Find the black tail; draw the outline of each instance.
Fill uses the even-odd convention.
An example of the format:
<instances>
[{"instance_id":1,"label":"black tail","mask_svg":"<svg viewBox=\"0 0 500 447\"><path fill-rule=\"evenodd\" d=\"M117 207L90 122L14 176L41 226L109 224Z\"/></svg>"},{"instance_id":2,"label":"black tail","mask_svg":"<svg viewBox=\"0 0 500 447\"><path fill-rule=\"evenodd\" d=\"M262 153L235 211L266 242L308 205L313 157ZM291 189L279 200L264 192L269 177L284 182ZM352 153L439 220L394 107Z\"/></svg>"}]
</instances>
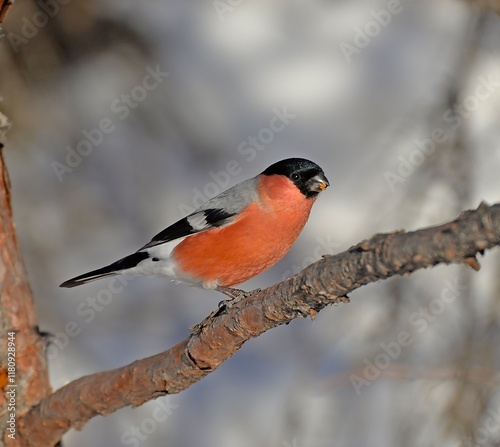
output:
<instances>
[{"instance_id":1,"label":"black tail","mask_svg":"<svg viewBox=\"0 0 500 447\"><path fill-rule=\"evenodd\" d=\"M141 252L137 252L123 258L107 266L78 276L68 280L59 285L60 287L69 288L75 287L102 278L119 274L121 271L135 267L143 260L148 258L149 254L142 250Z\"/></svg>"}]
</instances>

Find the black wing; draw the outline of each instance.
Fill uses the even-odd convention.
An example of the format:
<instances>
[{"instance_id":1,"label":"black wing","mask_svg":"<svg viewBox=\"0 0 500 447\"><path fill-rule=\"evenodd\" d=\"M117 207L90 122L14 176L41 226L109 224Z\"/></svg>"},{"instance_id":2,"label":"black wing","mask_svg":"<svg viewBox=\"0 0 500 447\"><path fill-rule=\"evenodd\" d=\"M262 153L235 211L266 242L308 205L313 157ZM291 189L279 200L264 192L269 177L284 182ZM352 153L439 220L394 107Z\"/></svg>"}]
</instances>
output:
<instances>
[{"instance_id":1,"label":"black wing","mask_svg":"<svg viewBox=\"0 0 500 447\"><path fill-rule=\"evenodd\" d=\"M153 237L151 241L138 251L148 248L193 234L213 228L217 228L228 224L237 213L230 213L222 209L212 208L202 210L189 215L173 224Z\"/></svg>"}]
</instances>

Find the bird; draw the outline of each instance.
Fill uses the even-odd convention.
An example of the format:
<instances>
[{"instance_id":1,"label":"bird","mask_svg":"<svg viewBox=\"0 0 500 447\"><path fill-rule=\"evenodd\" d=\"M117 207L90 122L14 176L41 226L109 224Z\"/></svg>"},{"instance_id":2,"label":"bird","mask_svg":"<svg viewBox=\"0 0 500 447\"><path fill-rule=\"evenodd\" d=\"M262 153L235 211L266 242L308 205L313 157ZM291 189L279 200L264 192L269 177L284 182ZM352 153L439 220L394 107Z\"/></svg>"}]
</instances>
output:
<instances>
[{"instance_id":1,"label":"bird","mask_svg":"<svg viewBox=\"0 0 500 447\"><path fill-rule=\"evenodd\" d=\"M85 284L95 280L121 274L167 277L177 282L218 291L234 299L243 291L234 287L261 273L274 265L288 253L307 222L313 205L320 192L324 191L330 184L323 171L315 162L302 158L289 158L274 163L257 176L241 182L209 200L194 211L157 234L145 245L137 251L106 266L75 277L62 283L60 287L69 288Z\"/></svg>"}]
</instances>

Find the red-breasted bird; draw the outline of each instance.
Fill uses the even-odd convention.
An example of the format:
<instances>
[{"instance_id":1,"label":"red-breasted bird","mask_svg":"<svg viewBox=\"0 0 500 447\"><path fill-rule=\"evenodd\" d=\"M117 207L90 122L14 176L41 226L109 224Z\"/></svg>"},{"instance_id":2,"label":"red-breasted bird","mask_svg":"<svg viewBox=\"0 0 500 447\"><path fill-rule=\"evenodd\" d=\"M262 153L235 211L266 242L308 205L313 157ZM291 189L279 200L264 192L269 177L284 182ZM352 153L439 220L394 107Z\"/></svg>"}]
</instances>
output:
<instances>
[{"instance_id":1,"label":"red-breasted bird","mask_svg":"<svg viewBox=\"0 0 500 447\"><path fill-rule=\"evenodd\" d=\"M257 176L240 183L206 202L191 214L173 224L153 237L151 241L134 253L104 267L76 277L62 283L60 287L73 287L98 279L122 273L141 275L169 277L175 281L217 290L233 298L235 289L231 288L261 273L281 260L290 249L306 223L313 205L319 193L328 187L329 183L322 169L316 163L300 158L289 158L273 164Z\"/></svg>"}]
</instances>

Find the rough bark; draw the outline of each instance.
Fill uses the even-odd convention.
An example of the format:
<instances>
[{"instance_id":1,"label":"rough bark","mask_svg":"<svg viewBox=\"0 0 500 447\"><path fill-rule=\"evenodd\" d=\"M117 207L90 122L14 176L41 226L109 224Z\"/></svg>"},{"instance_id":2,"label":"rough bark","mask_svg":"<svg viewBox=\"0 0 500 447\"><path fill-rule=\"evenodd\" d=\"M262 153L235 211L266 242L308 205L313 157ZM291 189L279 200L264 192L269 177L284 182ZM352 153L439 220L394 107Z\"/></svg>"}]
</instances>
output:
<instances>
[{"instance_id":1,"label":"rough bark","mask_svg":"<svg viewBox=\"0 0 500 447\"><path fill-rule=\"evenodd\" d=\"M41 399L51 393L44 350L44 343L37 330L37 321L33 299L25 269L18 249L12 215L9 178L4 162L2 152L4 133L8 126L5 116L0 113L0 387L2 391L0 395L0 432L5 445L17 445L17 434L15 428L11 427L13 421L17 422L31 408L39 403Z\"/></svg>"},{"instance_id":2,"label":"rough bark","mask_svg":"<svg viewBox=\"0 0 500 447\"><path fill-rule=\"evenodd\" d=\"M396 275L409 274L417 270L441 264L462 263L479 271L476 255L500 244L500 204L489 206L483 204L476 210L465 212L454 221L438 226L407 233L403 231L376 235L335 256L327 256L286 281L243 299L230 307L223 306L194 328L191 336L167 351L114 370L91 375L75 380L49 396L25 415L19 427L24 446L53 446L69 428L80 428L91 418L97 415L107 415L125 406L138 406L161 395L178 393L192 385L214 370L237 351L246 341L274 327L287 323L296 318L311 317L328 305L348 301L347 294L364 285Z\"/></svg>"}]
</instances>

